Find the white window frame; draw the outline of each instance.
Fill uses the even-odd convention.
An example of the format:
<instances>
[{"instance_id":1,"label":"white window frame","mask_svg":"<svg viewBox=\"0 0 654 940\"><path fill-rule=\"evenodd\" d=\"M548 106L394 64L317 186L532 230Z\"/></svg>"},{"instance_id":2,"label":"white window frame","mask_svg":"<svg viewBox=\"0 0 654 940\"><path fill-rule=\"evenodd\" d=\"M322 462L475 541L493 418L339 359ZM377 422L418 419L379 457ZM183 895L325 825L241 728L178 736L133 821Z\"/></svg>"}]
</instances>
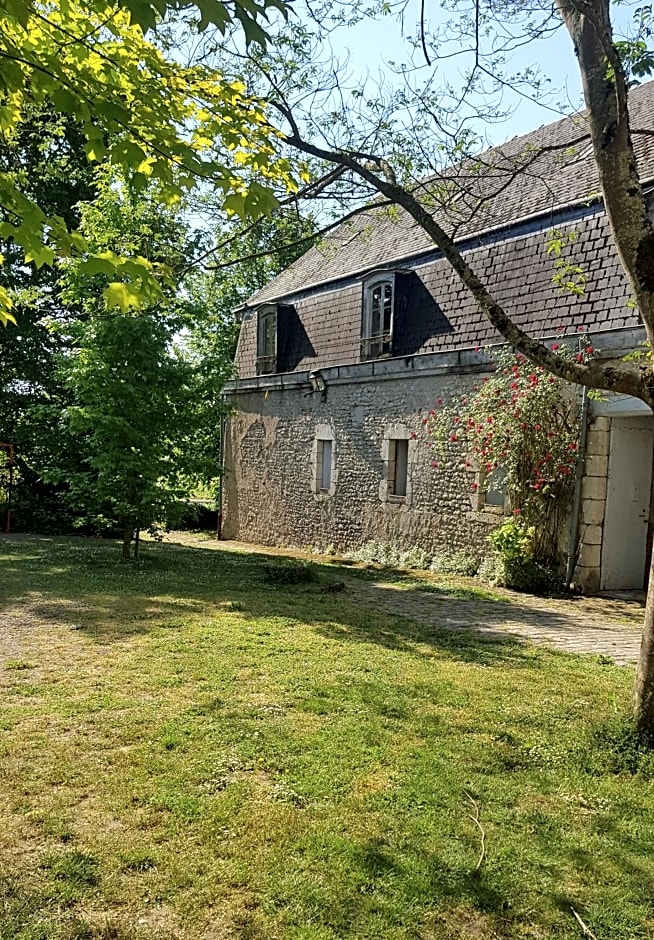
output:
<instances>
[{"instance_id":1,"label":"white window frame","mask_svg":"<svg viewBox=\"0 0 654 940\"><path fill-rule=\"evenodd\" d=\"M381 358L392 355L393 335L396 294L396 281L394 272L383 271L366 278L363 284L361 331L361 360L366 361ZM390 287L390 309L387 324L385 310L385 300L382 300L380 330L373 332L373 313L374 293L379 288L383 289L386 285Z\"/></svg>"}]
</instances>

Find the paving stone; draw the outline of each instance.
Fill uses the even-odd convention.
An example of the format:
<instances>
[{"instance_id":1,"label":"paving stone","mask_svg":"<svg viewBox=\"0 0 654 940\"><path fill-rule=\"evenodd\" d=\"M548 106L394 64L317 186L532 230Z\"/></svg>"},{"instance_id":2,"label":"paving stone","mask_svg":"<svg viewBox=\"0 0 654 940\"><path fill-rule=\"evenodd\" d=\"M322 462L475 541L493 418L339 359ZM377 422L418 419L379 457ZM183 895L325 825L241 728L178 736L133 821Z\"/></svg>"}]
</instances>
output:
<instances>
[{"instance_id":1,"label":"paving stone","mask_svg":"<svg viewBox=\"0 0 654 940\"><path fill-rule=\"evenodd\" d=\"M626 624L605 619L601 614L594 613L593 599L545 599L506 591L511 600L488 601L431 595L381 582L371 583L352 579L347 582L348 595L370 609L378 609L439 629L494 635L502 633L522 639L535 645L545 646L571 653L609 656L619 665L629 665L637 660L642 630L634 623Z\"/></svg>"}]
</instances>

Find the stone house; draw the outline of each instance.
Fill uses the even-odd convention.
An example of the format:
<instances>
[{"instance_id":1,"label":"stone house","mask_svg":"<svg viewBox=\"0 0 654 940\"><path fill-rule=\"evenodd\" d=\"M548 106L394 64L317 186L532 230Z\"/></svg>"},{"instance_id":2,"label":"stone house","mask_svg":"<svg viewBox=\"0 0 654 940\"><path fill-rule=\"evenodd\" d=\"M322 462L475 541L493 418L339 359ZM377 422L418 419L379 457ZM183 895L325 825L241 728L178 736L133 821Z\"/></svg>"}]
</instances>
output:
<instances>
[{"instance_id":1,"label":"stone house","mask_svg":"<svg viewBox=\"0 0 654 940\"><path fill-rule=\"evenodd\" d=\"M476 383L488 365L482 348L502 342L434 245L406 214L374 207L338 227L244 305L236 361L236 377L226 389L235 409L226 427L224 458L223 536L271 545L354 549L369 541L437 553L473 548L483 553L488 530L502 520L503 497L481 484L475 496L460 458L433 470L433 454L423 438L422 419L437 399L452 400ZM644 335L613 245L598 189L594 163L583 115L574 115L513 141L424 184L440 200L439 214L478 273L520 326L546 340L575 342L582 330L608 359L622 356L642 343ZM618 396L590 403L575 546L575 581L588 590L642 588L647 550L654 418L640 401ZM654 141L636 131L654 127L654 82L632 90L632 117L642 182L654 181ZM584 295L562 291L552 279L555 271L547 240L556 232L565 244L565 258L584 272ZM580 388L569 392L581 401Z\"/></svg>"}]
</instances>

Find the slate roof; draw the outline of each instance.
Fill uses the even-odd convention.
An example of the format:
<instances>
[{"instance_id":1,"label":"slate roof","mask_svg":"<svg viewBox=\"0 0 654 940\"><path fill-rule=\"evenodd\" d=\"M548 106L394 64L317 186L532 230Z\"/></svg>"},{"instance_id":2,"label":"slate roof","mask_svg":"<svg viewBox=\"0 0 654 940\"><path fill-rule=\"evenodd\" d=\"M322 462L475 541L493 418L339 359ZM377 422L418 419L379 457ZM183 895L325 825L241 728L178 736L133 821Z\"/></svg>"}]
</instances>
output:
<instances>
[{"instance_id":1,"label":"slate roof","mask_svg":"<svg viewBox=\"0 0 654 940\"><path fill-rule=\"evenodd\" d=\"M552 281L553 261L547 250L548 221L544 220L529 232L491 240L466 252L469 261L514 321L529 333L544 338L571 335L580 330L595 337L597 347L604 348L598 334L641 325L638 313L629 302L630 293L602 207L597 205L573 220L556 225L563 233L574 232L576 237L565 257L582 268L586 281L583 296L560 290ZM465 349L503 341L445 259L432 257L405 265L409 302L394 332L394 356L403 357ZM294 295L292 305L295 317L292 328L279 333L278 372L290 373L360 362L362 283L353 279L334 288L328 285ZM256 376L257 317L252 315L242 323L236 360L239 378Z\"/></svg>"},{"instance_id":2,"label":"slate roof","mask_svg":"<svg viewBox=\"0 0 654 940\"><path fill-rule=\"evenodd\" d=\"M426 189L437 187L444 197L436 214L442 224L461 242L474 244L482 233L506 228L520 221L554 215L561 210L587 204L599 198L597 172L588 135L585 114L580 112L513 140L422 184ZM250 299L246 306L252 307L267 301L286 299L311 288L356 276L380 266L388 266L434 252L435 247L425 232L402 210L391 215L383 209L373 209L338 227ZM639 128L654 129L654 82L649 82L630 90L631 123L641 178L644 184L654 179L654 138L637 134Z\"/></svg>"}]
</instances>

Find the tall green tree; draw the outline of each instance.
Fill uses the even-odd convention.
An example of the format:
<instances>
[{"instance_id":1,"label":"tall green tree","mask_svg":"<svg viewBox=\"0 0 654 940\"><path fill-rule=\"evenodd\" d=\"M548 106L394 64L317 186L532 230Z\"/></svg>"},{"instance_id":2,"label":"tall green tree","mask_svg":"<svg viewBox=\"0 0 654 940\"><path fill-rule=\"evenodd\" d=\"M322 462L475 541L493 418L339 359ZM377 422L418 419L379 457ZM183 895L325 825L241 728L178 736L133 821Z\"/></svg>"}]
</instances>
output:
<instances>
[{"instance_id":1,"label":"tall green tree","mask_svg":"<svg viewBox=\"0 0 654 940\"><path fill-rule=\"evenodd\" d=\"M16 329L0 330L0 440L15 445L16 469L13 499L15 524L24 527L67 527L55 487L43 479L64 460L71 466L77 465L79 456L61 428L61 414L69 402L68 393L57 376L57 363L68 347L66 324L78 314L62 303L59 276L52 267L25 264L23 250L8 238L0 247L6 261L0 269L0 283L12 294L19 323ZM51 107L39 108L32 106L16 134L0 139L0 172L11 178L14 185L29 198L38 194L45 211L62 217L71 233L79 228L79 203L96 198L95 170L87 160L80 131L73 121L55 113Z\"/></svg>"},{"instance_id":2,"label":"tall green tree","mask_svg":"<svg viewBox=\"0 0 654 940\"><path fill-rule=\"evenodd\" d=\"M111 314L90 319L79 331L78 346L71 360L68 378L75 402L68 409L70 433L83 437L86 454L86 468L71 481L69 498L80 520L100 527L118 525L123 532L123 558L129 558L132 542L140 530L167 519L174 505L185 495L184 471L189 463L182 450L187 431L189 368L184 361L170 350L176 322L151 310L137 315Z\"/></svg>"},{"instance_id":3,"label":"tall green tree","mask_svg":"<svg viewBox=\"0 0 654 940\"><path fill-rule=\"evenodd\" d=\"M72 399L67 409L68 431L85 455L83 468L69 476L68 500L80 522L100 526L119 526L123 534L123 556L130 557L132 541L139 530L167 519L173 505L185 494L186 478L193 475L194 452L187 446L195 423L192 381L193 370L188 358L176 346L176 338L190 321L189 303L168 288L162 300L137 312L107 312L101 300L108 274L97 272L91 292L82 263L72 261L66 275L65 301L81 308L84 314L71 327L71 353L60 360L60 369ZM82 232L94 251L142 255L151 263L165 264L172 272L180 271L192 257L198 243L182 219L178 208L162 209L158 193L150 188L136 194L116 172L106 169L100 177L98 199L82 210ZM58 473L68 475L68 469L61 466Z\"/></svg>"}]
</instances>

